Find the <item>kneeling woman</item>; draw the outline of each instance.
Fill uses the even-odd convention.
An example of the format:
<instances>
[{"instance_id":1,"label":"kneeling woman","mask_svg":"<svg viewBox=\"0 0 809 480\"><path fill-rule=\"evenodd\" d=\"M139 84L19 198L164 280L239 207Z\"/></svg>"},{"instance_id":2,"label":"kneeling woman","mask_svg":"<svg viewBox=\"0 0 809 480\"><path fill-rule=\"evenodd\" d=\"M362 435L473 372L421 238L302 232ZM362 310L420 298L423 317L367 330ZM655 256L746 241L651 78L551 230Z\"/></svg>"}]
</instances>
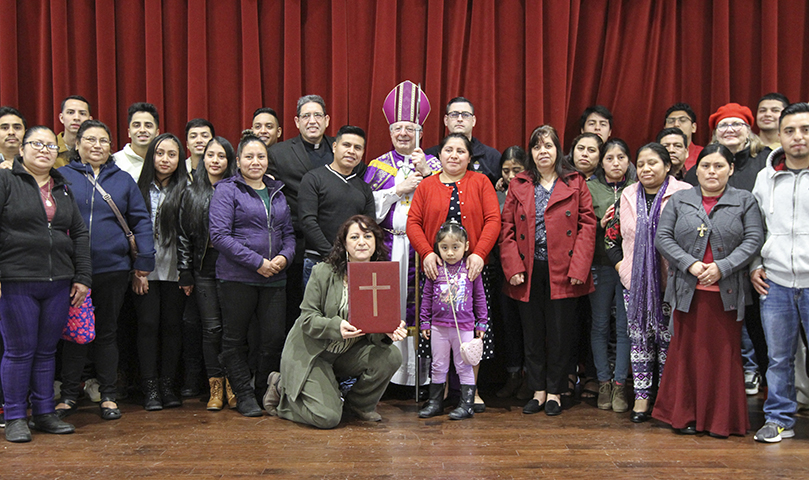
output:
<instances>
[{"instance_id":1,"label":"kneeling woman","mask_svg":"<svg viewBox=\"0 0 809 480\"><path fill-rule=\"evenodd\" d=\"M347 262L377 261L387 258L381 228L368 217L357 215L350 218L340 228L328 259L313 268L301 307L301 314L289 333L284 348L281 361L281 371L270 374L264 404L267 411L286 419L320 428L333 428L339 424L344 407L362 421L378 421L382 419L375 409L391 378L402 363L401 351L390 346L406 336L405 322L390 334L365 334L348 322ZM356 382L342 401L336 375L357 377Z\"/></svg>"},{"instance_id":2,"label":"kneeling woman","mask_svg":"<svg viewBox=\"0 0 809 480\"><path fill-rule=\"evenodd\" d=\"M667 360L653 417L666 422L687 435L706 430L714 436L744 435L749 427L740 345L745 306L753 303L746 266L758 252L763 240L763 230L758 206L752 193L726 185L733 172L733 154L721 144L711 144L702 151L695 164L699 186L675 194L661 215L656 237L656 247L670 263L665 299L671 304L673 312L673 332Z\"/></svg>"}]
</instances>

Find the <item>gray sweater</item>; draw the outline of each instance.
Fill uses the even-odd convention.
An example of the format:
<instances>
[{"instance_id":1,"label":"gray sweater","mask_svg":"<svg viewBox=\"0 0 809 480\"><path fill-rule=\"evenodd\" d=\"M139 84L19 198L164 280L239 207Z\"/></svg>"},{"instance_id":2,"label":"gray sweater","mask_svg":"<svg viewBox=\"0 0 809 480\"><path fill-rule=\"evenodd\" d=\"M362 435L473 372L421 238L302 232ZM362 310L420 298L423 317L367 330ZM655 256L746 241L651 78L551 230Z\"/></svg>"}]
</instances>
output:
<instances>
[{"instance_id":1,"label":"gray sweater","mask_svg":"<svg viewBox=\"0 0 809 480\"><path fill-rule=\"evenodd\" d=\"M809 169L794 173L785 168L783 148L778 148L769 156L765 169L759 172L753 192L759 204L766 234L765 242L761 250L761 258L754 259L750 266L751 271L757 268L764 268L768 280L788 288L809 288Z\"/></svg>"},{"instance_id":2,"label":"gray sweater","mask_svg":"<svg viewBox=\"0 0 809 480\"><path fill-rule=\"evenodd\" d=\"M661 215L655 241L656 248L669 261L668 280L664 298L673 308L688 313L698 279L687 270L691 265L703 259L709 240L715 262L721 273L718 284L725 311L737 310L737 320L744 319L745 305L752 304L751 287L746 266L759 251L763 238L761 219L756 201L749 192L728 186L708 216L703 208L701 191L698 187L674 193Z\"/></svg>"}]
</instances>

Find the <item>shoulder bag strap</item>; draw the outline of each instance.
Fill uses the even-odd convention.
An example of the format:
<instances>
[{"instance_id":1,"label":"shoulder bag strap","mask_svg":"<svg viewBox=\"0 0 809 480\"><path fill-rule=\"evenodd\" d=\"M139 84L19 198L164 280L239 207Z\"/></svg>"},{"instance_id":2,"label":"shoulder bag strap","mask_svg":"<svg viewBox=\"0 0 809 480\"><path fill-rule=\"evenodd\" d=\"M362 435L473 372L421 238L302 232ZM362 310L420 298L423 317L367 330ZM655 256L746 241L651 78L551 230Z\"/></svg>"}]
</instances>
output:
<instances>
[{"instance_id":1,"label":"shoulder bag strap","mask_svg":"<svg viewBox=\"0 0 809 480\"><path fill-rule=\"evenodd\" d=\"M95 179L94 177L89 174L84 174L97 191L101 194L103 199L107 202L115 215L121 227L124 231L126 236L130 237L134 235L131 231L125 219L112 199L111 195L108 194Z\"/></svg>"}]
</instances>

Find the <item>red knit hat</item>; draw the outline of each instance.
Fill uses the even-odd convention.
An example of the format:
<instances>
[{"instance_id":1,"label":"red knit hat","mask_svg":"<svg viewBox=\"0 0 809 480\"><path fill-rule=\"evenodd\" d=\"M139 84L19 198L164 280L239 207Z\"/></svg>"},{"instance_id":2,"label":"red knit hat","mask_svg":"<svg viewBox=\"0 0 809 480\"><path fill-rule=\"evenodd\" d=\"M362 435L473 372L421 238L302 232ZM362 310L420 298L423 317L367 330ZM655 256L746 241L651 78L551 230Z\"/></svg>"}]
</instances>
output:
<instances>
[{"instance_id":1,"label":"red knit hat","mask_svg":"<svg viewBox=\"0 0 809 480\"><path fill-rule=\"evenodd\" d=\"M722 120L726 118L733 117L743 119L748 125L752 125L753 117L751 110L747 107L736 103L729 103L718 108L718 110L709 117L709 126L711 130L715 129L717 124Z\"/></svg>"}]
</instances>

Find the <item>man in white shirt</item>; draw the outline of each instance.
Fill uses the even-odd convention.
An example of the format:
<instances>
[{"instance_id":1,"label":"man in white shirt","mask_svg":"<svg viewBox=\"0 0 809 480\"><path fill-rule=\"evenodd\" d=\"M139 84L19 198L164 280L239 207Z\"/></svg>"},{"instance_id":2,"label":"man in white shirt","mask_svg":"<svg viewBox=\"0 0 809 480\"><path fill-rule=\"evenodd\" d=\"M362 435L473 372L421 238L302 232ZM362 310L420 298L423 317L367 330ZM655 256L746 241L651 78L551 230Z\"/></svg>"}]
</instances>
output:
<instances>
[{"instance_id":1,"label":"man in white shirt","mask_svg":"<svg viewBox=\"0 0 809 480\"><path fill-rule=\"evenodd\" d=\"M159 127L159 115L156 107L152 103L138 102L131 105L128 109L128 135L131 141L120 151L116 152L113 156L117 166L131 175L137 183L143 166L144 158L151 142L160 132Z\"/></svg>"}]
</instances>

